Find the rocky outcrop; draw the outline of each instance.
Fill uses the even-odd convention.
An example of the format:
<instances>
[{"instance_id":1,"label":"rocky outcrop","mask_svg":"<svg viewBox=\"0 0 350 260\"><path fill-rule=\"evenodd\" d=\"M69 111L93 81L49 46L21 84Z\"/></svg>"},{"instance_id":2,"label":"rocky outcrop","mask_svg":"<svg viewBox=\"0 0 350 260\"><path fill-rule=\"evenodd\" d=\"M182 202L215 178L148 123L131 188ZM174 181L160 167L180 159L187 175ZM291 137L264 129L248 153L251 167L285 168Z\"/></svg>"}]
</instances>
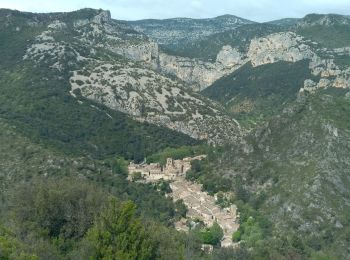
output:
<instances>
[{"instance_id":1,"label":"rocky outcrop","mask_svg":"<svg viewBox=\"0 0 350 260\"><path fill-rule=\"evenodd\" d=\"M292 32L285 32L281 33L277 33L264 37L252 40L247 55L253 66L257 66L282 61L294 62L306 59L310 60L309 67L313 75L321 77L319 81L315 82L310 79L305 81L304 86L300 91L302 92L306 91L313 92L319 88L335 87L340 88L350 88L350 82L349 80L350 76L349 69L342 70L335 64L334 59L323 59L317 55L315 50L310 46L309 42ZM326 52L328 55L333 53L347 55L348 48L341 48L343 49L327 50L322 50L322 52Z\"/></svg>"},{"instance_id":2,"label":"rocky outcrop","mask_svg":"<svg viewBox=\"0 0 350 260\"><path fill-rule=\"evenodd\" d=\"M175 75L182 80L191 85L193 90L200 91L204 89L220 78L231 73L245 63L244 55L230 46L223 46L222 50L218 53L217 58L215 63L206 62L194 59L187 58L168 55L163 53L159 53L159 67L163 72Z\"/></svg>"},{"instance_id":3,"label":"rocky outcrop","mask_svg":"<svg viewBox=\"0 0 350 260\"><path fill-rule=\"evenodd\" d=\"M300 89L300 92L308 91L309 92L314 92L318 89L323 88L333 87L338 88L350 88L350 69L341 70L335 63L333 59L322 59L316 55L310 60L309 67L313 75L320 77L319 81L315 82L311 80L306 80L304 83L304 87Z\"/></svg>"},{"instance_id":4,"label":"rocky outcrop","mask_svg":"<svg viewBox=\"0 0 350 260\"><path fill-rule=\"evenodd\" d=\"M95 15L92 20L92 22L97 23L99 23L100 24L105 22L106 23L111 21L111 15L110 11L106 10L102 10L104 11L100 11L99 14Z\"/></svg>"},{"instance_id":5,"label":"rocky outcrop","mask_svg":"<svg viewBox=\"0 0 350 260\"><path fill-rule=\"evenodd\" d=\"M265 37L254 39L251 41L249 49L247 55L253 66L257 66L272 63L279 61L283 61L294 62L299 61L305 59L310 59L315 55L312 51L309 46L304 43L302 37L298 36L294 33L290 32L285 32L281 33L276 33Z\"/></svg>"},{"instance_id":6,"label":"rocky outcrop","mask_svg":"<svg viewBox=\"0 0 350 260\"><path fill-rule=\"evenodd\" d=\"M151 64L156 68L157 67L158 59L158 46L156 43L152 42L146 42L135 45L129 45L127 44L123 46L110 46L109 49L118 54L135 61L140 61Z\"/></svg>"},{"instance_id":7,"label":"rocky outcrop","mask_svg":"<svg viewBox=\"0 0 350 260\"><path fill-rule=\"evenodd\" d=\"M240 126L237 122L224 113L224 109L217 104L199 95L194 93L176 78L159 73L159 58L158 45L145 37L127 28L117 21L111 20L107 12L98 12L95 17L68 22L56 21L47 24L47 28L35 38L34 44L29 45L23 59L33 60L36 64L43 63L50 69L69 70L71 74L70 79L71 89L70 93L81 102L86 98L102 104L112 109L120 111L129 115L136 120L166 127L188 135L196 139L206 140L211 143L218 144L226 142L234 142L241 134ZM222 56L219 62L221 66L227 69L235 65L235 59L239 62L240 54L226 47L226 52L231 52L233 57L227 60ZM56 36L61 34L61 30L72 31L72 35L67 34L64 41L57 40ZM202 75L198 73L198 79Z\"/></svg>"},{"instance_id":8,"label":"rocky outcrop","mask_svg":"<svg viewBox=\"0 0 350 260\"><path fill-rule=\"evenodd\" d=\"M166 45L175 45L181 43L194 41L203 37L228 30L231 30L245 24L252 24L254 22L231 15L225 15L214 18L204 19L174 18L174 19L157 20L153 19L136 21L129 21L127 22L131 27L137 31L147 35L159 44Z\"/></svg>"},{"instance_id":9,"label":"rocky outcrop","mask_svg":"<svg viewBox=\"0 0 350 260\"><path fill-rule=\"evenodd\" d=\"M196 139L203 139L216 144L226 141L235 141L240 134L240 128L238 123L221 112L219 107L207 100L186 90L178 82L158 74L152 70L139 67L135 64L130 63L126 64L121 64L116 61L112 63L101 62L89 64L89 69L74 71L70 80L72 88L71 93L73 96L80 95L103 104L113 109L129 114L135 119L142 122L147 122L169 128L186 134Z\"/></svg>"},{"instance_id":10,"label":"rocky outcrop","mask_svg":"<svg viewBox=\"0 0 350 260\"><path fill-rule=\"evenodd\" d=\"M298 27L306 27L319 26L323 26L344 25L350 25L350 19L348 16L333 14L311 14L307 15L302 19L298 21L297 26Z\"/></svg>"}]
</instances>

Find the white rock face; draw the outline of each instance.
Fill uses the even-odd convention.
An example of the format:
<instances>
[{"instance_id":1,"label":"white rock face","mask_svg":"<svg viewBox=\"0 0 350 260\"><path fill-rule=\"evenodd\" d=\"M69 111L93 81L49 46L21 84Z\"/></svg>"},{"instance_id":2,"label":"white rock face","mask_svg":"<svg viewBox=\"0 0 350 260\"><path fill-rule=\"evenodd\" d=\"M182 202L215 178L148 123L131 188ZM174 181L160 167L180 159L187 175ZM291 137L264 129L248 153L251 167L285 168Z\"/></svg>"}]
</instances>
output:
<instances>
[{"instance_id":1,"label":"white rock face","mask_svg":"<svg viewBox=\"0 0 350 260\"><path fill-rule=\"evenodd\" d=\"M237 49L233 48L229 45L224 45L221 50L218 54L216 60L217 63L220 63L227 68L231 68L242 64L243 62L243 55Z\"/></svg>"},{"instance_id":2,"label":"white rock face","mask_svg":"<svg viewBox=\"0 0 350 260\"><path fill-rule=\"evenodd\" d=\"M216 62L212 63L183 57L172 56L162 53L159 54L159 65L162 71L175 75L179 78L192 86L193 90L200 91L204 89L220 78L231 73L245 63L246 61L241 53L240 53L235 49L230 46L224 46L217 56Z\"/></svg>"},{"instance_id":3,"label":"white rock face","mask_svg":"<svg viewBox=\"0 0 350 260\"><path fill-rule=\"evenodd\" d=\"M276 33L265 37L254 39L251 41L249 49L247 55L253 66L257 66L282 61L296 62L305 59L311 59L314 55L309 46L303 44L301 36L297 36L295 33L289 32L285 32L281 33Z\"/></svg>"},{"instance_id":4,"label":"white rock face","mask_svg":"<svg viewBox=\"0 0 350 260\"><path fill-rule=\"evenodd\" d=\"M200 91L211 85L217 80L233 72L249 61L254 67L262 65L274 63L280 61L295 62L307 59L311 61L309 66L314 76L320 75L322 80L314 87L326 87L330 86L339 87L349 87L349 73L341 70L335 64L333 59L322 59L313 51L308 42L301 37L292 32L281 32L272 34L265 37L256 38L251 41L247 54L241 53L236 49L228 45L222 47L221 51L218 53L216 61L213 63L188 58L172 56L162 53L159 54L159 66L162 71L175 75L182 80L191 85L193 90ZM350 54L348 47L334 50L335 53L346 55ZM310 90L315 88L306 85L304 90ZM330 79L335 76L337 79Z\"/></svg>"},{"instance_id":5,"label":"white rock face","mask_svg":"<svg viewBox=\"0 0 350 260\"><path fill-rule=\"evenodd\" d=\"M105 22L109 22L111 19L111 15L109 11L101 11L98 15L94 16L94 19L93 17L92 22L101 24L101 23Z\"/></svg>"},{"instance_id":6,"label":"white rock face","mask_svg":"<svg viewBox=\"0 0 350 260\"><path fill-rule=\"evenodd\" d=\"M112 109L120 111L129 115L136 120L163 126L188 135L194 138L207 140L211 143L220 144L234 141L242 135L239 124L225 114L219 105L193 92L184 86L179 80L170 78L165 75L159 73L158 66L159 53L157 44L150 41L144 36L130 31L117 22L109 20L109 14L103 11L90 20L80 20L73 22L73 26L69 29L74 30L74 37L70 37L68 41L59 41L55 39L57 32L65 29L62 23L56 22L50 24L47 29L35 38L35 42L28 47L23 59L30 59L36 64L45 65L49 68L61 71L68 70L73 74L70 78L71 89L70 94L77 98L81 96L99 103L103 104ZM151 68L157 66L157 70Z\"/></svg>"},{"instance_id":7,"label":"white rock face","mask_svg":"<svg viewBox=\"0 0 350 260\"><path fill-rule=\"evenodd\" d=\"M136 45L132 45L116 46L118 47L111 46L110 49L111 50L116 53L126 57L126 58L131 59L137 61L142 61L144 62L153 64L155 66L157 65L158 55L158 46L156 43L152 42L148 42Z\"/></svg>"},{"instance_id":8,"label":"white rock face","mask_svg":"<svg viewBox=\"0 0 350 260\"><path fill-rule=\"evenodd\" d=\"M316 55L310 60L309 67L313 75L321 77L318 83L314 83L317 84L310 89L309 83L305 81L304 86L301 90L301 92L306 90L313 93L316 89L321 88L335 87L336 88L350 88L350 69L341 70L335 63L333 59L322 59Z\"/></svg>"},{"instance_id":9,"label":"white rock face","mask_svg":"<svg viewBox=\"0 0 350 260\"><path fill-rule=\"evenodd\" d=\"M235 121L220 112L217 107L208 101L183 89L179 83L161 75L149 69L137 67L137 65L129 63L127 64L98 62L99 65L90 65L91 69L82 71L74 71L73 75L70 79L71 87L71 95L76 96L76 91L79 90L81 95L89 99L96 101L116 110L129 114L139 121L144 121L169 128L186 134L197 139L206 139L214 143L220 143L224 140L235 141L240 131L239 124Z\"/></svg>"},{"instance_id":10,"label":"white rock face","mask_svg":"<svg viewBox=\"0 0 350 260\"><path fill-rule=\"evenodd\" d=\"M332 59L322 59L316 55L302 37L290 32L279 33L252 40L247 53L241 53L231 46L223 46L218 54L215 62L206 62L194 59L172 56L159 52L158 45L142 35L131 32L120 24L110 19L109 13L103 11L91 20L76 20L72 29L75 33L70 42L55 41L56 31L65 30L66 25L58 21L52 22L44 32L35 38L35 42L27 48L24 59L31 59L38 63L44 61L50 68L62 71L72 65L71 93L74 97L79 91L82 96L103 104L111 108L125 113L140 121L144 121L176 130L198 139L206 139L213 143L235 142L241 133L239 124L222 112L222 107L192 92L192 90L201 90L209 86L218 79L231 73L250 61L255 66L281 61L295 62L304 59L310 59L309 68L315 76L321 76L319 82L306 80L302 91L312 92L319 88L333 87L350 88L350 69L344 70L339 69ZM167 74L174 74L178 79L171 79ZM349 51L346 49L336 50L342 53ZM99 51L105 52L98 56Z\"/></svg>"},{"instance_id":11,"label":"white rock face","mask_svg":"<svg viewBox=\"0 0 350 260\"><path fill-rule=\"evenodd\" d=\"M58 20L53 21L50 25L49 23L48 27L50 29L63 29L67 27L67 25L65 23Z\"/></svg>"}]
</instances>

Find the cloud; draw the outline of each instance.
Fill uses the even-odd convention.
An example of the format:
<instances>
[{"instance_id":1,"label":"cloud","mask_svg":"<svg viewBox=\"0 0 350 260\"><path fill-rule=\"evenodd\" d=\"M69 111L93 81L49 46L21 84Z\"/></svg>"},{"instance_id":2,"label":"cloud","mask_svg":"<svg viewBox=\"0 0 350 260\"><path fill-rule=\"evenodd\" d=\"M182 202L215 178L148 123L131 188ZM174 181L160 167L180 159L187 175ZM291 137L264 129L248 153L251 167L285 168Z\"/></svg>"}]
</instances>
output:
<instances>
[{"instance_id":1,"label":"cloud","mask_svg":"<svg viewBox=\"0 0 350 260\"><path fill-rule=\"evenodd\" d=\"M213 17L224 14L233 14L248 19L262 22L287 17L301 17L309 13L331 13L350 14L350 0L264 0L177 0L173 1L167 0L62 0L58 1L36 0L1 0L0 4L0 8L6 8L17 9L23 11L39 12L70 11L86 7L107 9L111 11L113 18L131 20L150 18L190 17L197 18Z\"/></svg>"}]
</instances>

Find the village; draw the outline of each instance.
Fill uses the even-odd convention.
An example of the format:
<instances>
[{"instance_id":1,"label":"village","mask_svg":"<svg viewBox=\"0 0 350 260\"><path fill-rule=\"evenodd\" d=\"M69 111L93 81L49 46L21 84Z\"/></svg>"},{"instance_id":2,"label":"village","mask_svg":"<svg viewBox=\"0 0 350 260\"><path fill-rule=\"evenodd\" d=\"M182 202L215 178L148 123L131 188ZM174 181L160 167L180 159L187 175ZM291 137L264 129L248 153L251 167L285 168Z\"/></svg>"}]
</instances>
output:
<instances>
[{"instance_id":1,"label":"village","mask_svg":"<svg viewBox=\"0 0 350 260\"><path fill-rule=\"evenodd\" d=\"M176 201L182 199L188 210L186 215L186 219L177 222L175 226L179 230L187 232L188 228L186 224L187 220L198 219L202 221L205 225L210 226L215 222L217 222L223 230L224 236L221 242L221 247L226 247L233 246L232 235L239 228L236 205L232 205L227 208L222 208L216 204L216 200L214 196L210 196L206 192L202 191L202 186L197 183L193 183L185 179L186 172L191 169L191 161L204 159L207 155L201 155L193 157L188 157L181 160L173 160L172 158L168 158L164 166L158 163L145 164L147 163L136 164L131 162L128 167L129 174L128 179L132 180L136 172L140 175L143 181L148 182L156 182L162 180L170 181L170 186L172 191L169 195Z\"/></svg>"}]
</instances>

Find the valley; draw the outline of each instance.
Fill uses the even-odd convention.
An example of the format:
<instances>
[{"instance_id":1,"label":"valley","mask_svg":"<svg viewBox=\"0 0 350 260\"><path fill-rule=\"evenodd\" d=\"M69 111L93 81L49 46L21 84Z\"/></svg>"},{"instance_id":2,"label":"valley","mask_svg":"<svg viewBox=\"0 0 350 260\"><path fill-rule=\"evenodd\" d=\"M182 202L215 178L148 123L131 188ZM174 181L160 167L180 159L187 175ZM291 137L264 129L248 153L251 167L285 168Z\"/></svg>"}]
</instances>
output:
<instances>
[{"instance_id":1,"label":"valley","mask_svg":"<svg viewBox=\"0 0 350 260\"><path fill-rule=\"evenodd\" d=\"M239 259L348 260L350 255L350 19L348 15L328 14L308 14L301 18L288 18L261 23L231 15L202 19L180 18L127 21L116 18L107 10L86 8L71 12L33 13L0 8L0 259L163 259L214 260Z\"/></svg>"},{"instance_id":2,"label":"valley","mask_svg":"<svg viewBox=\"0 0 350 260\"><path fill-rule=\"evenodd\" d=\"M172 191L169 195L175 200L182 200L188 209L186 216L187 221L183 220L179 222L175 223L175 227L180 230L186 230L186 226L184 222L186 222L191 219L203 221L208 226L212 226L214 222L217 222L223 230L223 237L220 243L221 247L225 247L236 246L232 241L232 234L238 230L239 226L238 218L235 205L230 205L230 207L222 209L217 204L215 198L202 191L201 185L187 181L180 177L171 182L170 185Z\"/></svg>"},{"instance_id":3,"label":"valley","mask_svg":"<svg viewBox=\"0 0 350 260\"><path fill-rule=\"evenodd\" d=\"M160 164L144 164L136 165L132 163L128 166L129 178L127 179L144 182L150 182L169 181L171 192L166 195L170 196L175 202L181 200L187 208L186 217L175 223L176 230L188 232L191 222L195 223L198 221L203 222L207 227L212 226L216 221L223 231L223 236L220 242L221 247L229 247L235 245L232 242L232 234L238 230L239 225L236 206L232 204L225 208L221 208L217 203L217 199L213 196L208 195L202 188L201 184L190 182L185 179L187 171L191 169L191 161L204 159L207 155L200 155L192 158L188 157L181 160L174 160L171 158L167 158L167 162L165 166L161 166Z\"/></svg>"}]
</instances>

